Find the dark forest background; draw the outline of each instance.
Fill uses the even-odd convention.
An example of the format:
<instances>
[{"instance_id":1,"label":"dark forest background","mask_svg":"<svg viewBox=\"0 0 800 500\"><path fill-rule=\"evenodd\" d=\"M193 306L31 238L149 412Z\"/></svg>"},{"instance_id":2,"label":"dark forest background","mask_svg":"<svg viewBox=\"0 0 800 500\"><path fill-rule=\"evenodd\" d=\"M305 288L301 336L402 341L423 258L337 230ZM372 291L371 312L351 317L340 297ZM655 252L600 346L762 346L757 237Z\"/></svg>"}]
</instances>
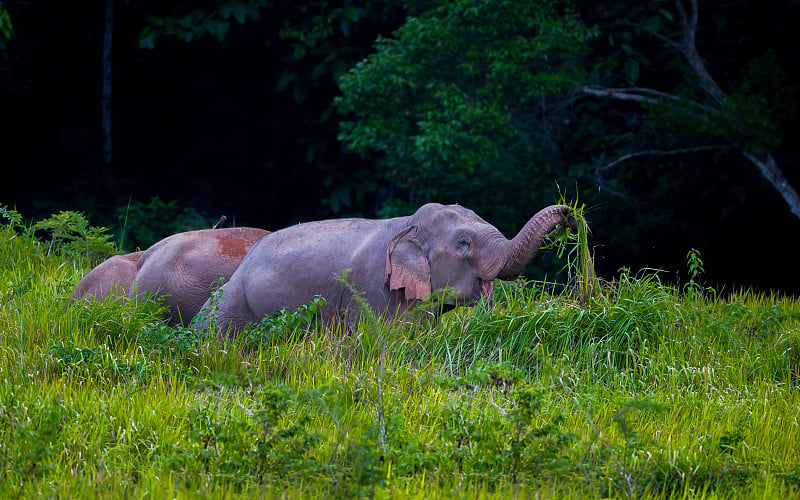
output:
<instances>
[{"instance_id":1,"label":"dark forest background","mask_svg":"<svg viewBox=\"0 0 800 500\"><path fill-rule=\"evenodd\" d=\"M709 285L800 291L796 241L800 226L800 203L793 188L800 185L797 99L800 46L796 33L800 2L791 0L561 2L489 0L347 0L49 1L1 0L0 5L0 164L0 202L34 220L65 209L84 212L92 224L109 227L125 251L146 246L173 232L210 226L224 213L233 223L275 230L298 221L347 216L384 217L409 213L427 201L465 204L510 236L537 210L564 197L586 203L599 274L611 278L620 267L664 269L666 279L686 279L686 253L694 247L701 252ZM544 257L530 274L551 273L562 265Z\"/></svg>"}]
</instances>

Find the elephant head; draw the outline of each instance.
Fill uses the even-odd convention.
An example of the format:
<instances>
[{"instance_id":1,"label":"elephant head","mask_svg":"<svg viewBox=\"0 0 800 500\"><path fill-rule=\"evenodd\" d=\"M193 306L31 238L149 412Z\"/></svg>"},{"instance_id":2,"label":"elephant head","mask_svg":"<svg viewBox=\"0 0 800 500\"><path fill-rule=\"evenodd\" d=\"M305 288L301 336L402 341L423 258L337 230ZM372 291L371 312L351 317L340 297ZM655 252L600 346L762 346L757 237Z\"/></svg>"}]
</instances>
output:
<instances>
[{"instance_id":1,"label":"elephant head","mask_svg":"<svg viewBox=\"0 0 800 500\"><path fill-rule=\"evenodd\" d=\"M120 296L126 295L130 289L136 274L138 260L144 252L140 251L132 253L112 256L93 268L77 285L70 302L82 299L101 301L106 299L109 295Z\"/></svg>"},{"instance_id":2,"label":"elephant head","mask_svg":"<svg viewBox=\"0 0 800 500\"><path fill-rule=\"evenodd\" d=\"M470 210L458 205L444 206L430 203L420 208L409 220L409 225L392 238L387 248L386 274L390 290L403 290L405 300L424 300L434 291L447 287L455 294L444 299L447 304L466 304L475 302L482 297L491 297L493 279L513 280L533 257L547 234L560 222L574 224L574 219L569 218L570 208L563 205L556 205L545 208L533 216L513 239L507 240L500 231Z\"/></svg>"},{"instance_id":3,"label":"elephant head","mask_svg":"<svg viewBox=\"0 0 800 500\"><path fill-rule=\"evenodd\" d=\"M222 335L233 333L281 309L293 310L321 295L326 301L321 311L322 319L327 322L340 318L353 325L360 312L360 303L340 278L345 272L350 286L363 293L363 298L374 310L391 318L413 307L439 289L449 289L443 303L451 305L470 304L491 295L493 279L513 279L536 252L546 234L560 222L569 222L570 207L558 205L545 208L531 218L516 237L509 241L494 227L466 208L456 205L427 204L411 216L382 220L358 219L336 219L304 223L274 232L253 246L221 291L220 295L205 303L199 325L206 326L215 321Z\"/></svg>"}]
</instances>

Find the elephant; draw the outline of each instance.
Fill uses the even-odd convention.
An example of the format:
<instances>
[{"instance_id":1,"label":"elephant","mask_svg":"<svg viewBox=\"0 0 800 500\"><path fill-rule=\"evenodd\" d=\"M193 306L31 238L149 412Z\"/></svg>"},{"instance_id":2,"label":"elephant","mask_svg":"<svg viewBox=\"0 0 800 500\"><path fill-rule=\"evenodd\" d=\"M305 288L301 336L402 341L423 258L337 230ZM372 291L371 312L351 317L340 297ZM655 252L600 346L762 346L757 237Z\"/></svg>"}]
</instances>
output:
<instances>
[{"instance_id":1,"label":"elephant","mask_svg":"<svg viewBox=\"0 0 800 500\"><path fill-rule=\"evenodd\" d=\"M102 301L111 295L116 296L127 296L136 275L138 260L145 251L139 251L132 253L112 256L93 268L77 285L71 299L72 304L79 299Z\"/></svg>"},{"instance_id":2,"label":"elephant","mask_svg":"<svg viewBox=\"0 0 800 500\"><path fill-rule=\"evenodd\" d=\"M210 296L214 282L229 279L249 249L270 231L247 227L198 230L175 234L158 242L146 250L139 259L134 285L129 295L137 297L164 297L164 303L168 308L166 320L172 326L187 324Z\"/></svg>"},{"instance_id":3,"label":"elephant","mask_svg":"<svg viewBox=\"0 0 800 500\"><path fill-rule=\"evenodd\" d=\"M321 295L325 302L319 311L323 323L341 322L353 327L359 316L359 300L353 297L352 288L364 294L363 298L375 312L390 320L429 298L434 291L448 289L441 302L449 307L474 304L481 298L491 298L493 279L513 280L534 256L545 236L559 223L575 224L571 207L554 204L537 212L511 241L506 239L499 230L465 207L430 203L421 207L413 215L382 220L360 219L334 219L303 223L274 232L253 246L229 280L203 307L196 323L201 328L216 324L220 338L234 335L251 323L282 309L293 310ZM348 286L342 283L345 270Z\"/></svg>"}]
</instances>

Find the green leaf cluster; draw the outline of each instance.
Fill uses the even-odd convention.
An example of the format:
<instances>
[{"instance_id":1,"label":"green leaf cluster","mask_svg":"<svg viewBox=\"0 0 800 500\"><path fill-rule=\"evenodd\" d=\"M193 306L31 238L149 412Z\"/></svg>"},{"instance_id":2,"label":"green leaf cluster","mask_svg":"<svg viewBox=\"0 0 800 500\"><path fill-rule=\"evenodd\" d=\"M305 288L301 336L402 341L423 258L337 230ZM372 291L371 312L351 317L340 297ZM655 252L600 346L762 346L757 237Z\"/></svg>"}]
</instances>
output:
<instances>
[{"instance_id":1,"label":"green leaf cluster","mask_svg":"<svg viewBox=\"0 0 800 500\"><path fill-rule=\"evenodd\" d=\"M23 227L22 216L18 211L9 208L5 206L0 205L0 217L6 220L5 225L11 229L15 229Z\"/></svg>"},{"instance_id":2,"label":"green leaf cluster","mask_svg":"<svg viewBox=\"0 0 800 500\"><path fill-rule=\"evenodd\" d=\"M151 16L139 35L139 44L141 48L154 49L160 36L170 36L185 42L191 42L206 35L211 35L221 42L226 38L232 22L243 24L249 21L259 21L260 11L268 5L268 0L216 0L212 9L191 8L188 12L175 14L167 16Z\"/></svg>"},{"instance_id":3,"label":"green leaf cluster","mask_svg":"<svg viewBox=\"0 0 800 500\"><path fill-rule=\"evenodd\" d=\"M0 34L2 34L2 37L0 37L0 50L5 49L5 42L2 38L9 39L13 36L14 32L11 20L11 17L8 11L1 1L0 3Z\"/></svg>"},{"instance_id":4,"label":"green leaf cluster","mask_svg":"<svg viewBox=\"0 0 800 500\"><path fill-rule=\"evenodd\" d=\"M96 262L115 252L115 245L105 227L98 227L90 226L88 221L82 213L68 211L62 211L57 214L37 222L30 228L32 232L41 231L46 233L50 240L48 252L54 251L67 255L84 258L91 262Z\"/></svg>"},{"instance_id":5,"label":"green leaf cluster","mask_svg":"<svg viewBox=\"0 0 800 500\"><path fill-rule=\"evenodd\" d=\"M246 348L256 350L267 346L276 339L284 339L297 334L301 335L317 325L319 321L319 310L324 304L324 300L318 295L311 303L302 306L293 311L288 311L284 309L264 318L258 323L248 326L239 335L242 345Z\"/></svg>"}]
</instances>

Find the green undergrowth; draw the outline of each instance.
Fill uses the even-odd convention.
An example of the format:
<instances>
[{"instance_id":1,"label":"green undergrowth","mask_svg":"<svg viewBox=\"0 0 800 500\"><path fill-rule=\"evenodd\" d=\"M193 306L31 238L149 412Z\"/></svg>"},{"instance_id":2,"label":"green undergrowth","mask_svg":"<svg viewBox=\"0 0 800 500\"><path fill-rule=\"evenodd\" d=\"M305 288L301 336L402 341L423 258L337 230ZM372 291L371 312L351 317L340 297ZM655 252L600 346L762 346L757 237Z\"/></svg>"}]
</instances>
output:
<instances>
[{"instance_id":1,"label":"green undergrowth","mask_svg":"<svg viewBox=\"0 0 800 500\"><path fill-rule=\"evenodd\" d=\"M365 313L357 329L313 328L314 303L298 313L284 312L224 344L205 332L163 325L157 303L113 300L95 304L69 304L69 295L93 263L77 255L48 251L51 243L9 222L0 229L0 497L207 498L298 497L452 498L563 497L598 498L792 498L800 493L800 429L797 422L800 368L800 303L794 298L740 291L723 295L693 285L677 290L652 272L622 272L611 281L577 278L561 290L540 282L495 282L494 304L455 309L434 322L387 322Z\"/></svg>"}]
</instances>

